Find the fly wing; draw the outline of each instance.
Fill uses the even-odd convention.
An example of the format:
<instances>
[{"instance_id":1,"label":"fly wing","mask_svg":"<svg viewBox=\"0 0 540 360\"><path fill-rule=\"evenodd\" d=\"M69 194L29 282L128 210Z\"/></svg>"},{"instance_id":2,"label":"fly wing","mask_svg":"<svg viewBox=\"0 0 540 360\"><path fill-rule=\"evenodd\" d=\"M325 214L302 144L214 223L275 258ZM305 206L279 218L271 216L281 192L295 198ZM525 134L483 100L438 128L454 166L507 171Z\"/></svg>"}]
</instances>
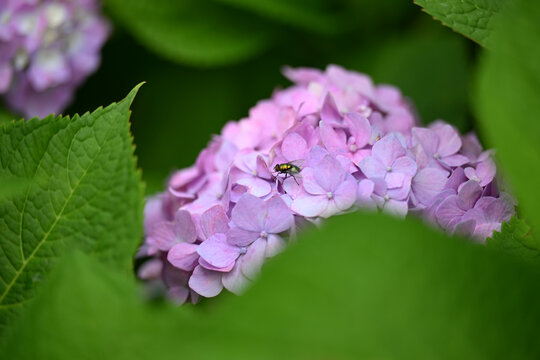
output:
<instances>
[{"instance_id":1,"label":"fly wing","mask_svg":"<svg viewBox=\"0 0 540 360\"><path fill-rule=\"evenodd\" d=\"M305 159L296 159L298 160L290 161L290 165L291 164L297 167L301 170L302 170L306 161Z\"/></svg>"}]
</instances>

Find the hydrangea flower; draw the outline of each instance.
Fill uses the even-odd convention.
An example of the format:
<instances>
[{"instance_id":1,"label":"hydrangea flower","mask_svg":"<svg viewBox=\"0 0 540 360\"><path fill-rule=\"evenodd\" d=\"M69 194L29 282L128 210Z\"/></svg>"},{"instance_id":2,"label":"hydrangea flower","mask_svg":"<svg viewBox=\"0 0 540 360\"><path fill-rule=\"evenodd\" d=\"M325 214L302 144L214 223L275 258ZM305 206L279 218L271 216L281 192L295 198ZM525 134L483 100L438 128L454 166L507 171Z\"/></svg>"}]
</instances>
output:
<instances>
[{"instance_id":1,"label":"hydrangea flower","mask_svg":"<svg viewBox=\"0 0 540 360\"><path fill-rule=\"evenodd\" d=\"M8 106L28 118L36 116L43 117L51 113L58 113L69 103L76 88L92 73L96 70L100 62L100 51L109 33L109 25L99 14L99 10L96 0L2 0L0 4L0 94L4 95Z\"/></svg>"},{"instance_id":2,"label":"hydrangea flower","mask_svg":"<svg viewBox=\"0 0 540 360\"><path fill-rule=\"evenodd\" d=\"M199 155L194 166L172 173L166 191L149 199L145 209L145 241L139 253L151 258L139 273L144 278L162 278L169 291L169 296L181 303L218 295L224 288L239 295L257 275L266 259L274 256L295 238L297 228L320 223L322 219L358 209L379 210L403 217L411 212L445 231L468 236L478 241L484 241L514 214L515 202L506 194L499 191L496 180L496 170L491 151L484 151L474 134L462 136L450 125L438 120L427 127L418 126L412 107L397 88L387 85L375 85L368 76L331 65L324 71L313 69L285 69L285 75L295 83L292 87L274 92L272 98L260 102L239 122L229 122Z\"/></svg>"}]
</instances>

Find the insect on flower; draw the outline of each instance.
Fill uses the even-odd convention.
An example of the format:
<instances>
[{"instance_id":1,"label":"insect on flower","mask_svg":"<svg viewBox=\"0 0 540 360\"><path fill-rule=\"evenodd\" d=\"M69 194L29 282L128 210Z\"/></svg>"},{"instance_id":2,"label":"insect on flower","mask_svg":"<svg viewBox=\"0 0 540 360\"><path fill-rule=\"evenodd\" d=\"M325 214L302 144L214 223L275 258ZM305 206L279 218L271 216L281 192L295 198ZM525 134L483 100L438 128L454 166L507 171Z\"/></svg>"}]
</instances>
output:
<instances>
[{"instance_id":1,"label":"insect on flower","mask_svg":"<svg viewBox=\"0 0 540 360\"><path fill-rule=\"evenodd\" d=\"M276 164L274 167L274 172L276 173L276 177L281 174L285 174L283 181L289 177L292 177L299 186L297 179L300 175L301 169L301 160L292 161L292 162Z\"/></svg>"}]
</instances>

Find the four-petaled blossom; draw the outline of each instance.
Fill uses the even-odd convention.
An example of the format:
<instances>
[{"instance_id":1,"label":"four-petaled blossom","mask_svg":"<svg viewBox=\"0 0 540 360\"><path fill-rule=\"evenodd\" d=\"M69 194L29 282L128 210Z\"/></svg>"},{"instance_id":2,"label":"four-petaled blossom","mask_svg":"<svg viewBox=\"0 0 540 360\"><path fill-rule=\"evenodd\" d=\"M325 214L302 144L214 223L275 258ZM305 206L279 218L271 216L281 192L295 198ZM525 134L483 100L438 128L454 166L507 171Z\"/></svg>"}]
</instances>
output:
<instances>
[{"instance_id":1,"label":"four-petaled blossom","mask_svg":"<svg viewBox=\"0 0 540 360\"><path fill-rule=\"evenodd\" d=\"M227 235L227 239L230 244L242 248L246 247L245 256L241 270L246 277L253 278L257 275L263 263L265 257L272 257L278 253L283 249L285 242L279 234L289 230L294 224L293 215L286 203L278 196L274 196L265 201L250 194L245 194L239 200L232 212L231 219L235 226L231 228Z\"/></svg>"},{"instance_id":2,"label":"four-petaled blossom","mask_svg":"<svg viewBox=\"0 0 540 360\"><path fill-rule=\"evenodd\" d=\"M421 147L425 154L425 159L421 159L422 162L431 162L436 161L446 167L453 166L461 166L469 162L469 159L465 156L458 153L462 145L462 141L457 131L451 126L447 124L438 124L430 128L413 128L412 130L413 138Z\"/></svg>"},{"instance_id":3,"label":"four-petaled blossom","mask_svg":"<svg viewBox=\"0 0 540 360\"><path fill-rule=\"evenodd\" d=\"M329 155L325 155L317 164L304 168L301 173L305 192L294 199L291 205L291 209L302 216L311 217L319 216L324 217L328 217L350 208L356 200L357 184L356 180L346 171L338 161Z\"/></svg>"}]
</instances>

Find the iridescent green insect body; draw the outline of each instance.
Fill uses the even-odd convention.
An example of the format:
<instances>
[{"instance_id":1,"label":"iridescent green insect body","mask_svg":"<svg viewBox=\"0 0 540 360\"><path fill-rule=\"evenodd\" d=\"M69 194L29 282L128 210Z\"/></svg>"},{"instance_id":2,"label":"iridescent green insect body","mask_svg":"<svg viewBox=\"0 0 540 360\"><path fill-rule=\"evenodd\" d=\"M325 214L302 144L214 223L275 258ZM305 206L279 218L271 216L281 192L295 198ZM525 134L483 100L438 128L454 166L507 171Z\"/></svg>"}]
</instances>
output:
<instances>
[{"instance_id":1,"label":"iridescent green insect body","mask_svg":"<svg viewBox=\"0 0 540 360\"><path fill-rule=\"evenodd\" d=\"M274 173L275 171L278 175L281 174L285 174L283 181L288 177L292 177L298 185L298 182L296 178L298 176L299 176L301 169L298 165L296 165L292 162L288 163L275 164L274 168Z\"/></svg>"}]
</instances>

